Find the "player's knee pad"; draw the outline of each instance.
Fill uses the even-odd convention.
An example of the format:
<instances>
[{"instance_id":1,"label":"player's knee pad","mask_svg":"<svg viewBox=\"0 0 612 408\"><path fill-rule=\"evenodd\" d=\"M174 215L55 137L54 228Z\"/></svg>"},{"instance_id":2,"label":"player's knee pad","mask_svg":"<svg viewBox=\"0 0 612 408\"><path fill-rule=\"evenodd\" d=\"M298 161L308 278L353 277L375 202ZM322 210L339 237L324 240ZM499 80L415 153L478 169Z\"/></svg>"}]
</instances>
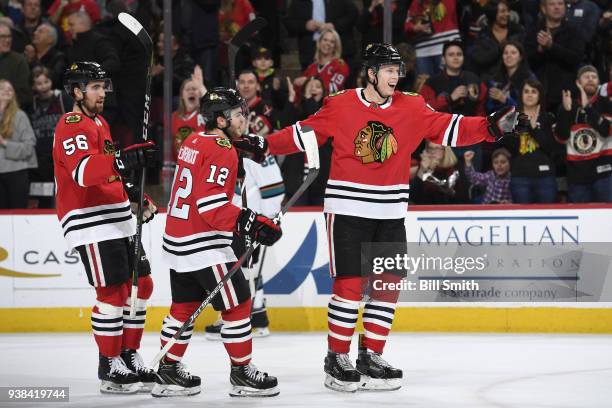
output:
<instances>
[{"instance_id":1,"label":"player's knee pad","mask_svg":"<svg viewBox=\"0 0 612 408\"><path fill-rule=\"evenodd\" d=\"M105 287L95 287L98 302L108 304L117 307L123 307L128 297L128 293L129 291L127 285L122 284Z\"/></svg>"},{"instance_id":2,"label":"player's knee pad","mask_svg":"<svg viewBox=\"0 0 612 408\"><path fill-rule=\"evenodd\" d=\"M245 301L237 306L227 310L221 312L222 319L225 321L236 321L246 319L250 317L251 311L251 298Z\"/></svg>"},{"instance_id":3,"label":"player's knee pad","mask_svg":"<svg viewBox=\"0 0 612 408\"><path fill-rule=\"evenodd\" d=\"M335 296L351 301L355 301L359 302L362 298L362 277L344 276L342 277L336 277L334 281L333 286L332 292Z\"/></svg>"},{"instance_id":4,"label":"player's knee pad","mask_svg":"<svg viewBox=\"0 0 612 408\"><path fill-rule=\"evenodd\" d=\"M181 322L185 322L195 311L201 304L200 302L187 302L175 303L173 302L170 309L170 315L175 319Z\"/></svg>"},{"instance_id":5,"label":"player's knee pad","mask_svg":"<svg viewBox=\"0 0 612 408\"><path fill-rule=\"evenodd\" d=\"M140 276L138 279L138 299L142 299L146 300L151 297L154 286L153 280L150 275L145 276Z\"/></svg>"}]
</instances>

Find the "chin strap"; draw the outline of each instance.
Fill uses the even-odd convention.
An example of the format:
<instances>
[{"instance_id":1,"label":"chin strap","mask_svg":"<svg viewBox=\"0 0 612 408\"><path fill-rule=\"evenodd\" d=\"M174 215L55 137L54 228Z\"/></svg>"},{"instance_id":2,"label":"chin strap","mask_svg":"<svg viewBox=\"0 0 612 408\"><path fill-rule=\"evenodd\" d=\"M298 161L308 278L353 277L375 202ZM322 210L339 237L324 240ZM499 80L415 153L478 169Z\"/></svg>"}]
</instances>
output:
<instances>
[{"instance_id":1,"label":"chin strap","mask_svg":"<svg viewBox=\"0 0 612 408\"><path fill-rule=\"evenodd\" d=\"M389 97L384 97L381 93L378 88L378 76L377 78L378 73L378 69L376 68L372 68L372 69L374 73L374 81L370 81L369 77L366 70L366 78L367 82L372 84L376 93L385 101L381 104L375 104L378 105L383 105L388 102ZM365 96L365 94L362 89L362 95L365 100L369 102Z\"/></svg>"}]
</instances>

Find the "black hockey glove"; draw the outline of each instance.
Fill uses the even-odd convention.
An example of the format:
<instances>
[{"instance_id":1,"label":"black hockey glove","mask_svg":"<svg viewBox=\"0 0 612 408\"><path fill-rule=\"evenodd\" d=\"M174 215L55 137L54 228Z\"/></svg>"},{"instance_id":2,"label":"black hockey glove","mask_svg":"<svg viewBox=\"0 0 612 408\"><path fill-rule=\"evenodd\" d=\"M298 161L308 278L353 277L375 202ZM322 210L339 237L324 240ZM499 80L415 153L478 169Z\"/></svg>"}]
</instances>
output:
<instances>
[{"instance_id":1,"label":"black hockey glove","mask_svg":"<svg viewBox=\"0 0 612 408\"><path fill-rule=\"evenodd\" d=\"M157 146L151 141L146 141L145 143L135 144L121 150L116 150L115 155L115 168L122 177L130 176L131 171L141 169L145 167L154 167L157 161Z\"/></svg>"},{"instance_id":2,"label":"black hockey glove","mask_svg":"<svg viewBox=\"0 0 612 408\"><path fill-rule=\"evenodd\" d=\"M131 203L131 210L133 214L137 215L137 204L140 198L139 192L139 188L129 181L124 179L123 182L125 190ZM151 221L158 212L158 208L152 199L145 192L143 203L143 209L142 222L145 223Z\"/></svg>"},{"instance_id":3,"label":"black hockey glove","mask_svg":"<svg viewBox=\"0 0 612 408\"><path fill-rule=\"evenodd\" d=\"M282 231L279 225L269 218L258 214L247 208L243 208L236 222L236 229L239 235L246 237L249 236L255 241L263 245L270 246L277 242L282 236Z\"/></svg>"},{"instance_id":4,"label":"black hockey glove","mask_svg":"<svg viewBox=\"0 0 612 408\"><path fill-rule=\"evenodd\" d=\"M529 123L528 116L522 113L516 111L514 107L505 107L489 115L487 118L489 124L488 129L489 133L498 141L504 137L509 136L517 136L518 131L526 129Z\"/></svg>"},{"instance_id":5,"label":"black hockey glove","mask_svg":"<svg viewBox=\"0 0 612 408\"><path fill-rule=\"evenodd\" d=\"M232 140L232 144L233 144L235 148L245 153L248 158L258 163L262 163L265 159L268 151L268 144L264 137L258 135L252 134L248 134Z\"/></svg>"}]
</instances>

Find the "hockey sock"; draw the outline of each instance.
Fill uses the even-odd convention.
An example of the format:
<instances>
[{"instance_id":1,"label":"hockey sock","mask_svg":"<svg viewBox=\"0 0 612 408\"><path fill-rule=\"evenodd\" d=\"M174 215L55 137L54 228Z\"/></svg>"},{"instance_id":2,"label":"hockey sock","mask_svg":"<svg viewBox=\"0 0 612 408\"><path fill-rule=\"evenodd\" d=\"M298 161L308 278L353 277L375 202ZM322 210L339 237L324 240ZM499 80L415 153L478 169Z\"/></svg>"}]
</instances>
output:
<instances>
[{"instance_id":1,"label":"hockey sock","mask_svg":"<svg viewBox=\"0 0 612 408\"><path fill-rule=\"evenodd\" d=\"M176 303L172 302L169 315L164 319L160 335L161 347L164 347L167 342L173 337L183 324L200 305L200 302L194 302ZM177 340L175 344L166 352L165 360L172 362L180 362L186 350L193 332L194 325L191 325Z\"/></svg>"},{"instance_id":2,"label":"hockey sock","mask_svg":"<svg viewBox=\"0 0 612 408\"><path fill-rule=\"evenodd\" d=\"M222 312L223 325L221 329L221 337L227 352L233 365L248 365L251 359L252 347L251 323L250 319L251 305L251 299L249 299L235 307Z\"/></svg>"},{"instance_id":3,"label":"hockey sock","mask_svg":"<svg viewBox=\"0 0 612 408\"><path fill-rule=\"evenodd\" d=\"M369 350L380 354L382 353L393 322L396 305L399 294L399 290L377 290L372 287L370 293L370 298L366 303L362 315L362 319L365 332L363 341L363 345ZM385 273L376 278L388 283L397 283L401 280L400 276Z\"/></svg>"},{"instance_id":4,"label":"hockey sock","mask_svg":"<svg viewBox=\"0 0 612 408\"><path fill-rule=\"evenodd\" d=\"M107 357L115 357L120 355L121 351L123 331L123 305L127 297L127 291L123 285L115 285L107 287L96 287L97 301L96 305L92 308L91 321L94 337L98 346L100 354Z\"/></svg>"},{"instance_id":5,"label":"hockey sock","mask_svg":"<svg viewBox=\"0 0 612 408\"><path fill-rule=\"evenodd\" d=\"M358 317L358 313L359 303L361 299L361 277L337 277L334 282L333 287L333 294L328 305L328 349L333 352L338 353L348 353Z\"/></svg>"},{"instance_id":6,"label":"hockey sock","mask_svg":"<svg viewBox=\"0 0 612 408\"><path fill-rule=\"evenodd\" d=\"M138 277L138 297L136 301L136 315L134 319L129 319L130 312L129 295L123 308L123 341L122 348L127 349L139 350L140 346L140 342L143 334L146 317L146 304L152 293L153 289L153 281L150 275ZM124 284L127 285L129 294L131 293L131 280Z\"/></svg>"}]
</instances>

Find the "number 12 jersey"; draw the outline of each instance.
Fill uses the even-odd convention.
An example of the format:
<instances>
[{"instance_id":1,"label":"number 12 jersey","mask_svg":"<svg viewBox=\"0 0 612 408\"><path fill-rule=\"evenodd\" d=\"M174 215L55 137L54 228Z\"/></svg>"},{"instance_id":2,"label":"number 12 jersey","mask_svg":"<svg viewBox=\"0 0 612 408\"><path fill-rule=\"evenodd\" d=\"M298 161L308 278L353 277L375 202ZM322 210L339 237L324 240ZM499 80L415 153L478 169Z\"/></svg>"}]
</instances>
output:
<instances>
[{"instance_id":1,"label":"number 12 jersey","mask_svg":"<svg viewBox=\"0 0 612 408\"><path fill-rule=\"evenodd\" d=\"M238 168L238 156L229 139L224 134L198 132L190 135L183 143L178 153L178 157L167 215L163 244L164 255L171 268L177 272L191 272L203 269L214 265L237 261L231 246L236 221L241 209L232 203Z\"/></svg>"}]
</instances>

